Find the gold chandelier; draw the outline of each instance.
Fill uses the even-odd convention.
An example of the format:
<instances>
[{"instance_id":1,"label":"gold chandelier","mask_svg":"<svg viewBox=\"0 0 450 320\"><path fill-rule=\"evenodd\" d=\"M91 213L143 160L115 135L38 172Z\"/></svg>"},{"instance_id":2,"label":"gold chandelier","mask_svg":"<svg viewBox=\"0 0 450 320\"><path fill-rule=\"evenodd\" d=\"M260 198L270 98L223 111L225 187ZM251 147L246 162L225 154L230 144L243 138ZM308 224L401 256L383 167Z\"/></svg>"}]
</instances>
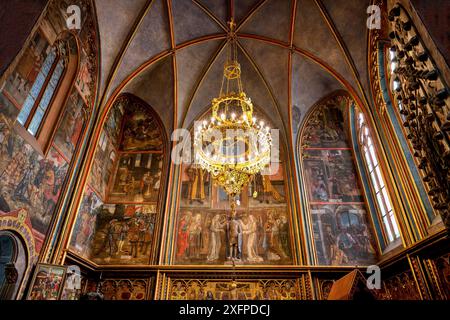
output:
<instances>
[{"instance_id":1,"label":"gold chandelier","mask_svg":"<svg viewBox=\"0 0 450 320\"><path fill-rule=\"evenodd\" d=\"M210 121L204 121L194 129L194 147L196 162L204 169L210 173L215 183L224 189L229 196L231 203L232 212L235 214L236 196L240 194L243 188L250 183L255 174L259 173L270 164L272 138L270 129L262 120L258 122L253 113L253 103L243 90L241 79L241 67L237 60L237 51L235 25L232 20L230 24L230 32L228 36L228 52L223 74L221 90L217 98L212 99L211 106L212 115Z\"/></svg>"}]
</instances>

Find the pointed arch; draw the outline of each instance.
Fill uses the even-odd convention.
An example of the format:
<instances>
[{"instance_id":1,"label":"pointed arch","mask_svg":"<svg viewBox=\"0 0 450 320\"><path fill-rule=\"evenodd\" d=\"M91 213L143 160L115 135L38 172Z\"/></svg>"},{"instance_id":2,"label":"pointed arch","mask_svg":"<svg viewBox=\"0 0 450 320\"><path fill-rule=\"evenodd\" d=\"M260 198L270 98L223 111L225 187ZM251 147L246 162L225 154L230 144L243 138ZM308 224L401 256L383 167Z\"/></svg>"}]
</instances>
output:
<instances>
[{"instance_id":1,"label":"pointed arch","mask_svg":"<svg viewBox=\"0 0 450 320\"><path fill-rule=\"evenodd\" d=\"M354 152L351 142L351 136L349 122L349 109L353 101L347 92L339 90L323 98L313 106L305 117L298 137L299 141L299 164L304 203L306 224L309 228L309 234L311 254L316 265L353 265L370 264L376 262L379 253L377 238L374 237L375 229L370 218L370 202L367 201L354 160Z\"/></svg>"}]
</instances>

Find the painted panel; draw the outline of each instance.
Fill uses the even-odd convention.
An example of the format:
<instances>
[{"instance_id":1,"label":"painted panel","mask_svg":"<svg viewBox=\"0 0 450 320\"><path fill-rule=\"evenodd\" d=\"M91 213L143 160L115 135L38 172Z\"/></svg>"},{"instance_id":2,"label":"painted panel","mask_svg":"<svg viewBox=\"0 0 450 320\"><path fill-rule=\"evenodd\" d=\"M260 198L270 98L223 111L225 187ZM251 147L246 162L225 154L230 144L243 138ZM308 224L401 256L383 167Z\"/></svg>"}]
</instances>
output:
<instances>
[{"instance_id":1,"label":"painted panel","mask_svg":"<svg viewBox=\"0 0 450 320\"><path fill-rule=\"evenodd\" d=\"M67 103L60 125L56 132L54 140L55 147L70 161L73 155L83 128L83 120L84 118L83 109L85 105L84 101L77 90L72 90L72 92Z\"/></svg>"},{"instance_id":2,"label":"painted panel","mask_svg":"<svg viewBox=\"0 0 450 320\"><path fill-rule=\"evenodd\" d=\"M99 196L88 186L86 186L75 223L69 248L84 258L89 258L90 256L95 230L97 222L97 217L102 209L102 202Z\"/></svg>"},{"instance_id":3,"label":"painted panel","mask_svg":"<svg viewBox=\"0 0 450 320\"><path fill-rule=\"evenodd\" d=\"M157 214L155 205L127 205L119 204L113 205L109 204L102 207L97 217L97 225L92 247L91 258L94 262L101 264L148 264L152 246Z\"/></svg>"},{"instance_id":4,"label":"painted panel","mask_svg":"<svg viewBox=\"0 0 450 320\"><path fill-rule=\"evenodd\" d=\"M351 147L345 131L345 111L350 104L349 98L339 95L330 98L317 105L305 123L304 134L301 141L302 151L303 173L306 192L313 233L313 239L315 246L315 256L319 265L370 265L376 263L377 259L376 245L372 226L369 219L362 189L360 187Z\"/></svg>"},{"instance_id":5,"label":"painted panel","mask_svg":"<svg viewBox=\"0 0 450 320\"><path fill-rule=\"evenodd\" d=\"M285 185L283 165L281 164L277 172L270 176L257 175L252 183L244 189L238 197L239 202L236 219L229 218L230 209L228 196L223 189L214 185L208 173L196 165L185 165L182 169L180 204L176 228L176 235L175 260L176 264L232 264L231 253L232 248L230 244L237 240L240 259L233 260L237 264L292 264L290 216L285 197Z\"/></svg>"}]
</instances>

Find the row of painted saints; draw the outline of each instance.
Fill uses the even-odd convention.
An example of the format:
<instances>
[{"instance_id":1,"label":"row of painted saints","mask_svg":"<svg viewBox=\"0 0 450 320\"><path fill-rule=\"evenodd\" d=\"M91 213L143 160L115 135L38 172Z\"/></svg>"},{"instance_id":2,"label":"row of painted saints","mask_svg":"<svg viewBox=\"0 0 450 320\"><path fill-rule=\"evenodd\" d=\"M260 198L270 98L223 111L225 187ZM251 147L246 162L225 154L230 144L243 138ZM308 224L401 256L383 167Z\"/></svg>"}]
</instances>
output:
<instances>
[{"instance_id":1,"label":"row of painted saints","mask_svg":"<svg viewBox=\"0 0 450 320\"><path fill-rule=\"evenodd\" d=\"M178 226L177 239L177 250L176 255L179 262L188 261L194 263L206 262L211 263L219 263L225 261L233 261L237 263L262 263L266 262L275 263L289 261L291 253L289 227L288 219L284 211L271 210L267 212L261 211L254 214L241 214L230 218L228 213L198 213L194 214L190 211L182 211Z\"/></svg>"},{"instance_id":2,"label":"row of painted saints","mask_svg":"<svg viewBox=\"0 0 450 320\"><path fill-rule=\"evenodd\" d=\"M175 254L177 263L203 263L218 264L227 263L250 264L283 264L291 262L290 232L288 211L285 200L282 168L276 175L270 176L257 175L254 180L239 197L239 205L235 216L230 216L229 202L228 197L224 191L213 184L208 173L196 165L184 167L182 186L181 206L178 217L176 250Z\"/></svg>"}]
</instances>

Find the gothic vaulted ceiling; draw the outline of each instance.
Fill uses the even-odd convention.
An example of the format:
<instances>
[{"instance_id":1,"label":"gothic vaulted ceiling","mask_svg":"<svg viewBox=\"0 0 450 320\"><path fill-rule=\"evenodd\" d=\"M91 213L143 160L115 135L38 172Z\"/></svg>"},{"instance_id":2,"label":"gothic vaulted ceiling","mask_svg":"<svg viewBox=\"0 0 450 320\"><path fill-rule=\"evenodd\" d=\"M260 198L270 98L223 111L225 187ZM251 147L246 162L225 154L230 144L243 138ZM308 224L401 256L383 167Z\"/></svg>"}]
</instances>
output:
<instances>
[{"instance_id":1,"label":"gothic vaulted ceiling","mask_svg":"<svg viewBox=\"0 0 450 320\"><path fill-rule=\"evenodd\" d=\"M239 46L239 58L243 72L244 89L256 105L269 115L275 125L288 132L291 117L294 134L306 111L322 97L338 89L345 89L350 91L365 103L368 96L366 11L370 0L126 0L96 0L101 46L101 77L100 100L103 106L119 92L130 92L147 101L161 116L169 133L174 126L189 127L192 121L206 110L211 99L219 93L222 70L226 52L224 48L230 15L236 20Z\"/></svg>"}]
</instances>

